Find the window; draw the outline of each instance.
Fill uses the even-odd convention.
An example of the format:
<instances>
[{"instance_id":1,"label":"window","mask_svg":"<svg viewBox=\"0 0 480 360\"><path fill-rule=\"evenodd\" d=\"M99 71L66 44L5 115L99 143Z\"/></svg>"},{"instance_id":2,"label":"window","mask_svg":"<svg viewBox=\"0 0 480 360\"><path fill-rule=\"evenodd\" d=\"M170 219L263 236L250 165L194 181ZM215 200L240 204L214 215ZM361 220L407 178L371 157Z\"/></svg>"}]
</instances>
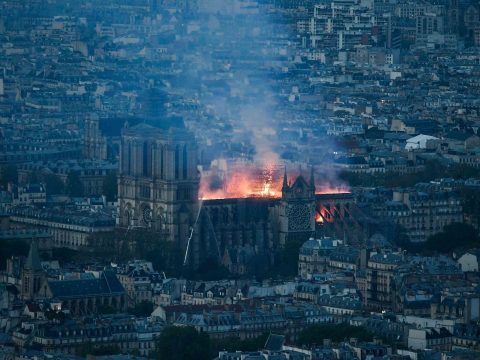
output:
<instances>
[{"instance_id":1,"label":"window","mask_svg":"<svg viewBox=\"0 0 480 360\"><path fill-rule=\"evenodd\" d=\"M148 186L143 185L141 186L140 187L140 196L144 198L150 198L150 187Z\"/></svg>"},{"instance_id":2,"label":"window","mask_svg":"<svg viewBox=\"0 0 480 360\"><path fill-rule=\"evenodd\" d=\"M23 282L24 280L24 292L27 293L29 292L29 277L24 277Z\"/></svg>"},{"instance_id":3,"label":"window","mask_svg":"<svg viewBox=\"0 0 480 360\"><path fill-rule=\"evenodd\" d=\"M164 177L164 149L162 145L160 153L160 178L163 179Z\"/></svg>"},{"instance_id":4,"label":"window","mask_svg":"<svg viewBox=\"0 0 480 360\"><path fill-rule=\"evenodd\" d=\"M131 166L132 160L131 147L131 143L129 142L127 147L128 149L128 153L126 161L127 161L127 173L130 174L131 174Z\"/></svg>"},{"instance_id":5,"label":"window","mask_svg":"<svg viewBox=\"0 0 480 360\"><path fill-rule=\"evenodd\" d=\"M150 176L151 174L151 150L147 142L144 142L143 147L143 164L142 168L143 172L143 176Z\"/></svg>"},{"instance_id":6,"label":"window","mask_svg":"<svg viewBox=\"0 0 480 360\"><path fill-rule=\"evenodd\" d=\"M187 152L187 148L186 144L183 148L182 165L183 174L183 179L187 179L188 175L188 161Z\"/></svg>"},{"instance_id":7,"label":"window","mask_svg":"<svg viewBox=\"0 0 480 360\"><path fill-rule=\"evenodd\" d=\"M180 153L179 155L180 149L179 151L179 146L176 146L175 151L175 179L178 179L179 177L179 161Z\"/></svg>"}]
</instances>

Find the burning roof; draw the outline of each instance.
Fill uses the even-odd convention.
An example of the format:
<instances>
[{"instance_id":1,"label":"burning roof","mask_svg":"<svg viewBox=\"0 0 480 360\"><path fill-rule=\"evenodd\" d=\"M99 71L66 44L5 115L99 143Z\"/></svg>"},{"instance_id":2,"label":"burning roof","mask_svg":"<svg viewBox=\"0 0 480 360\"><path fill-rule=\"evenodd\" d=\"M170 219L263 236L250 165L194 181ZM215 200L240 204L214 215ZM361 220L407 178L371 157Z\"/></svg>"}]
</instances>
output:
<instances>
[{"instance_id":1,"label":"burning roof","mask_svg":"<svg viewBox=\"0 0 480 360\"><path fill-rule=\"evenodd\" d=\"M230 166L213 167L211 170L202 172L199 195L202 200L224 199L247 198L255 197L264 198L281 198L282 194L282 185L284 170L284 166L269 164L262 166L252 163L236 163ZM316 194L324 194L347 193L348 191L345 187L332 185L328 183L323 183L320 179L315 182ZM300 171L294 174L290 173L289 184L302 172Z\"/></svg>"}]
</instances>

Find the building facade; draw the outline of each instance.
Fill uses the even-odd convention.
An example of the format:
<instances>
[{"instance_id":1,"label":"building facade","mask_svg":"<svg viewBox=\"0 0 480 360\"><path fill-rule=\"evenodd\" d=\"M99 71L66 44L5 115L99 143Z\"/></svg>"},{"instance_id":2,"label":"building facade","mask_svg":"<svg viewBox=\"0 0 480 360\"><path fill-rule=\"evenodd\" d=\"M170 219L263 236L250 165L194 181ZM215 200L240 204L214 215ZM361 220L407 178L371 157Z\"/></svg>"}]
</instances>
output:
<instances>
[{"instance_id":1,"label":"building facade","mask_svg":"<svg viewBox=\"0 0 480 360\"><path fill-rule=\"evenodd\" d=\"M9 210L10 218L12 223L19 228L30 228L47 231L53 238L51 242L52 247L57 248L65 247L75 250L84 249L88 249L92 246L91 237L97 233L112 231L115 227L115 221L112 217L105 214L85 212L62 212L54 210L37 209L29 207L22 207L18 206Z\"/></svg>"},{"instance_id":2,"label":"building facade","mask_svg":"<svg viewBox=\"0 0 480 360\"><path fill-rule=\"evenodd\" d=\"M97 115L92 113L88 115L85 120L84 131L83 156L88 159L97 160L103 160L107 159L107 143L105 137L103 137L100 131L99 124L99 119Z\"/></svg>"},{"instance_id":3,"label":"building facade","mask_svg":"<svg viewBox=\"0 0 480 360\"><path fill-rule=\"evenodd\" d=\"M390 307L392 302L392 286L394 274L394 270L404 261L402 254L396 253L380 253L376 254L372 254L367 264L366 274L367 280L367 306L376 309L385 309Z\"/></svg>"},{"instance_id":4,"label":"building facade","mask_svg":"<svg viewBox=\"0 0 480 360\"><path fill-rule=\"evenodd\" d=\"M142 123L131 128L127 126L123 130L122 137L118 189L119 196L120 226L125 228L134 227L142 227L163 232L168 240L177 241L186 246L190 230L194 223L198 205L198 192L199 178L197 170L197 147L190 133L180 128L161 129Z\"/></svg>"}]
</instances>

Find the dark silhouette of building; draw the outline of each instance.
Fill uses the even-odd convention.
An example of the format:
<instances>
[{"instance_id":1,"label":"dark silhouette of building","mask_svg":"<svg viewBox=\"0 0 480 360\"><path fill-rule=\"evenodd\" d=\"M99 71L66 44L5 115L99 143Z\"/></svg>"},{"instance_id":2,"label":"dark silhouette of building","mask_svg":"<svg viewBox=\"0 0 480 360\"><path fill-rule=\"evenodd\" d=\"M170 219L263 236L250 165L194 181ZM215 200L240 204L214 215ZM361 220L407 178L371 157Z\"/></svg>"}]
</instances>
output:
<instances>
[{"instance_id":1,"label":"dark silhouette of building","mask_svg":"<svg viewBox=\"0 0 480 360\"><path fill-rule=\"evenodd\" d=\"M84 131L83 152L83 156L88 159L97 160L105 160L107 157L107 145L105 137L102 136L99 125L99 119L97 115L93 114L88 114L85 120Z\"/></svg>"},{"instance_id":2,"label":"dark silhouette of building","mask_svg":"<svg viewBox=\"0 0 480 360\"><path fill-rule=\"evenodd\" d=\"M38 245L36 240L32 240L29 251L28 256L22 271L21 298L25 300L31 300L35 298L39 292L46 278L43 269L42 270L41 262L38 251Z\"/></svg>"}]
</instances>

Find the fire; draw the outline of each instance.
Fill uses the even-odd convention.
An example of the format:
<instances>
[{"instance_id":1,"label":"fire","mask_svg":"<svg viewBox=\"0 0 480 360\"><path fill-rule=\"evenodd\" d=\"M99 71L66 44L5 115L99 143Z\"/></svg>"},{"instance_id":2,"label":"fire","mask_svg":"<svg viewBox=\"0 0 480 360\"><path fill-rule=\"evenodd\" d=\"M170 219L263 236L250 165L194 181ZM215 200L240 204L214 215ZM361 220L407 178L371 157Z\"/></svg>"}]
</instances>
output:
<instances>
[{"instance_id":1,"label":"fire","mask_svg":"<svg viewBox=\"0 0 480 360\"><path fill-rule=\"evenodd\" d=\"M265 197L272 197L276 190L272 188L272 187L274 180L274 170L272 166L270 166L263 169L261 178L260 179L261 185L260 196Z\"/></svg>"},{"instance_id":2,"label":"fire","mask_svg":"<svg viewBox=\"0 0 480 360\"><path fill-rule=\"evenodd\" d=\"M271 164L263 165L259 165L251 163L237 163L227 166L227 162L218 162L208 171L203 171L201 176L199 196L202 200L225 199L257 197L266 198L281 198L284 167ZM349 193L347 189L320 183L316 185L316 194L328 194ZM294 177L288 180L293 181Z\"/></svg>"},{"instance_id":3,"label":"fire","mask_svg":"<svg viewBox=\"0 0 480 360\"><path fill-rule=\"evenodd\" d=\"M266 166L262 169L252 164L235 164L229 169L216 169L202 174L200 185L200 196L202 200L235 198L259 197L270 198L277 198L281 197L281 178L280 174L281 170L278 166L272 165Z\"/></svg>"},{"instance_id":4,"label":"fire","mask_svg":"<svg viewBox=\"0 0 480 360\"><path fill-rule=\"evenodd\" d=\"M316 223L323 223L324 221L323 217L322 216L319 212L316 212L315 215L315 219Z\"/></svg>"}]
</instances>

